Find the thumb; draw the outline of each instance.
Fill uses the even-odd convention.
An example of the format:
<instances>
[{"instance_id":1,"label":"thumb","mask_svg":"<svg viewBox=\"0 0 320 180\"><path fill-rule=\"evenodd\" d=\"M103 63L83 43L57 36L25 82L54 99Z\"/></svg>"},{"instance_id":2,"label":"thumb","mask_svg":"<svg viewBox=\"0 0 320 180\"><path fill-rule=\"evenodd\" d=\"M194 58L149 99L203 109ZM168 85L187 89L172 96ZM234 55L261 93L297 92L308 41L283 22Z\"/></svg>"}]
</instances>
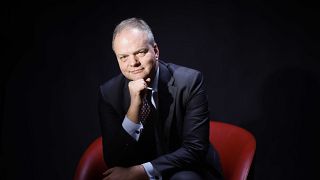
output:
<instances>
[{"instance_id":1,"label":"thumb","mask_svg":"<svg viewBox=\"0 0 320 180\"><path fill-rule=\"evenodd\" d=\"M149 84L151 82L151 78L147 78L145 81Z\"/></svg>"}]
</instances>

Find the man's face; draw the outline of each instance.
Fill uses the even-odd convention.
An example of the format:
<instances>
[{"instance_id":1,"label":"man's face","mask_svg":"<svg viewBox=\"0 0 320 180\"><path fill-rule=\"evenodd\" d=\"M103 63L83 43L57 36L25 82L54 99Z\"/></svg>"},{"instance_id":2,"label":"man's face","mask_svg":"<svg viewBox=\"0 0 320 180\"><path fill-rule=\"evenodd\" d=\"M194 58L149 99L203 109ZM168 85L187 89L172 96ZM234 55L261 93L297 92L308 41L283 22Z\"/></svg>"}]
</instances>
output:
<instances>
[{"instance_id":1,"label":"man's face","mask_svg":"<svg viewBox=\"0 0 320 180\"><path fill-rule=\"evenodd\" d=\"M122 73L126 78L132 80L152 78L150 76L154 73L157 62L157 59L159 55L159 51L156 44L151 45L148 40L147 33L136 29L124 29L118 34L116 36L113 43L113 48L116 56L118 60L119 66Z\"/></svg>"}]
</instances>

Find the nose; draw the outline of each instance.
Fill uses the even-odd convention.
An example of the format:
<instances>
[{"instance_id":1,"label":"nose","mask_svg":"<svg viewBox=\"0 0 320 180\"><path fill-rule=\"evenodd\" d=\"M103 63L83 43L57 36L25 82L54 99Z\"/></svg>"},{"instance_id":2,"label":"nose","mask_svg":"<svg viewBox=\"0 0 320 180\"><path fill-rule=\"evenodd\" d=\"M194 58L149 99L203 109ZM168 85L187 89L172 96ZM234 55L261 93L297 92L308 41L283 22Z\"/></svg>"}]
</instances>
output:
<instances>
[{"instance_id":1,"label":"nose","mask_svg":"<svg viewBox=\"0 0 320 180\"><path fill-rule=\"evenodd\" d=\"M133 67L136 66L138 66L140 62L139 61L138 57L134 56L136 55L132 55L130 56L129 57L129 65Z\"/></svg>"}]
</instances>

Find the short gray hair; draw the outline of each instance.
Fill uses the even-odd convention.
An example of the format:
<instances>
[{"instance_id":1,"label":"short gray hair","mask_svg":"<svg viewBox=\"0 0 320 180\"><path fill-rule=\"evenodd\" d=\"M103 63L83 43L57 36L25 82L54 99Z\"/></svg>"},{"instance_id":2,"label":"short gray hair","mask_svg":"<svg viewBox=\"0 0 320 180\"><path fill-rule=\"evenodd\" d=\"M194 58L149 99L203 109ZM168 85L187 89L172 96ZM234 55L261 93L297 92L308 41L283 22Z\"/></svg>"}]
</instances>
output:
<instances>
[{"instance_id":1,"label":"short gray hair","mask_svg":"<svg viewBox=\"0 0 320 180\"><path fill-rule=\"evenodd\" d=\"M133 17L133 18L126 19L122 21L118 24L114 30L113 34L112 43L112 49L113 47L114 41L117 34L118 34L125 29L131 29L135 28L141 31L143 31L147 33L149 43L152 45L154 45L155 42L153 34L150 27L149 26L145 21L139 18L137 18Z\"/></svg>"}]
</instances>

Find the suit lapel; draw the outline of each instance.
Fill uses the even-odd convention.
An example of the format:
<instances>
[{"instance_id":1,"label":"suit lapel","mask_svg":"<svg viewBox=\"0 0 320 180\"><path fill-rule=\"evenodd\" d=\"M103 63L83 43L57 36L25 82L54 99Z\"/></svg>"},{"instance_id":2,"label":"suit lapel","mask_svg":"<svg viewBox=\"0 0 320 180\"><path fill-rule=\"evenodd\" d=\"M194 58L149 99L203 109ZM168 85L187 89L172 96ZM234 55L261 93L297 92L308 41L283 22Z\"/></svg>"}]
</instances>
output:
<instances>
[{"instance_id":1,"label":"suit lapel","mask_svg":"<svg viewBox=\"0 0 320 180\"><path fill-rule=\"evenodd\" d=\"M158 93L159 107L159 120L158 124L163 131L164 134L159 134L164 136L164 141L167 145L167 146L164 147L167 147L170 140L170 132L174 115L175 109L175 104L176 98L175 100L177 90L175 86L173 86L174 79L171 74L167 67L165 63L160 62L159 64L160 68L159 77L158 87L159 91ZM161 129L160 132L162 132Z\"/></svg>"}]
</instances>

